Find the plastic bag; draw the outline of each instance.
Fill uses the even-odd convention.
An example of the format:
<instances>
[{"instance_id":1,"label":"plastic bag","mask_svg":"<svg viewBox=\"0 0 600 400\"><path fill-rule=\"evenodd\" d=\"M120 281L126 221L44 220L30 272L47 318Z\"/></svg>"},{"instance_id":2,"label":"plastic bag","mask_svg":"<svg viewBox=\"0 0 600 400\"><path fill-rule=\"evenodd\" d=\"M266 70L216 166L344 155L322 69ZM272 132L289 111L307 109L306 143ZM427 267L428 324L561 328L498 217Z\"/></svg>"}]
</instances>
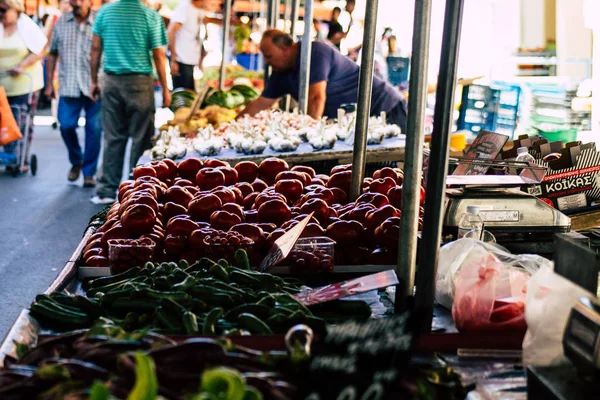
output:
<instances>
[{"instance_id":1,"label":"plastic bag","mask_svg":"<svg viewBox=\"0 0 600 400\"><path fill-rule=\"evenodd\" d=\"M504 264L494 254L490 254L465 266L458 273L455 285L455 296L452 309L452 316L457 329L462 331L469 330L481 330L502 329L520 331L526 331L526 326L524 316L526 286L530 276L526 270L512 267Z\"/></svg>"},{"instance_id":2,"label":"plastic bag","mask_svg":"<svg viewBox=\"0 0 600 400\"><path fill-rule=\"evenodd\" d=\"M13 114L4 88L0 86L0 146L6 145L22 138L21 132Z\"/></svg>"},{"instance_id":3,"label":"plastic bag","mask_svg":"<svg viewBox=\"0 0 600 400\"><path fill-rule=\"evenodd\" d=\"M481 260L488 255L492 254L507 267L515 267L521 270L525 270L530 275L534 273L539 269L541 265L551 265L550 261L542 257L535 255L514 255L497 245L487 243L474 239L466 239L458 240L445 245L440 250L438 267L436 279L435 299L441 305L450 310L452 309L455 290L455 284L458 274L464 266L472 264L474 261Z\"/></svg>"},{"instance_id":4,"label":"plastic bag","mask_svg":"<svg viewBox=\"0 0 600 400\"><path fill-rule=\"evenodd\" d=\"M544 267L532 276L529 282L527 290L525 318L528 328L523 343L523 365L547 366L558 365L567 361L563 353L562 340L571 309L580 297L589 297L591 294L563 277L553 272L552 268Z\"/></svg>"}]
</instances>

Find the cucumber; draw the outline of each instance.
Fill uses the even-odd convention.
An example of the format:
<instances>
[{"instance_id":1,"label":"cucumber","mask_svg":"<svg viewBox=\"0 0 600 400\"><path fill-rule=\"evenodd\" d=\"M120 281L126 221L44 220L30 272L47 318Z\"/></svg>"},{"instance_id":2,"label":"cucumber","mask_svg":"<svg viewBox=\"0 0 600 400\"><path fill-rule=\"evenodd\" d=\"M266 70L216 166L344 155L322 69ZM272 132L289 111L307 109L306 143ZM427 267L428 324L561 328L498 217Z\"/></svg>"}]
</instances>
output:
<instances>
[{"instance_id":1,"label":"cucumber","mask_svg":"<svg viewBox=\"0 0 600 400\"><path fill-rule=\"evenodd\" d=\"M199 332L197 318L195 314L189 311L187 311L183 314L182 319L183 325L186 333L189 334L194 334Z\"/></svg>"},{"instance_id":2,"label":"cucumber","mask_svg":"<svg viewBox=\"0 0 600 400\"><path fill-rule=\"evenodd\" d=\"M237 249L234 254L234 257L236 264L237 267L244 270L250 270L250 264L248 256L246 251L242 249Z\"/></svg>"},{"instance_id":3,"label":"cucumber","mask_svg":"<svg viewBox=\"0 0 600 400\"><path fill-rule=\"evenodd\" d=\"M258 304L244 304L233 308L225 314L225 320L232 322L237 321L239 315L243 313L249 313L254 315L260 318L267 318L270 312L270 308L264 305Z\"/></svg>"},{"instance_id":4,"label":"cucumber","mask_svg":"<svg viewBox=\"0 0 600 400\"><path fill-rule=\"evenodd\" d=\"M264 322L254 315L249 313L243 313L238 316L238 321L241 327L248 330L253 334L269 335L273 333L270 327Z\"/></svg>"},{"instance_id":5,"label":"cucumber","mask_svg":"<svg viewBox=\"0 0 600 400\"><path fill-rule=\"evenodd\" d=\"M216 307L211 310L207 315L204 320L203 328L202 333L205 335L214 335L216 334L215 330L215 326L218 320L223 314L224 310L220 307Z\"/></svg>"},{"instance_id":6,"label":"cucumber","mask_svg":"<svg viewBox=\"0 0 600 400\"><path fill-rule=\"evenodd\" d=\"M227 268L219 264L216 264L211 267L210 266L209 272L212 276L224 282L231 282L229 274L225 268Z\"/></svg>"}]
</instances>

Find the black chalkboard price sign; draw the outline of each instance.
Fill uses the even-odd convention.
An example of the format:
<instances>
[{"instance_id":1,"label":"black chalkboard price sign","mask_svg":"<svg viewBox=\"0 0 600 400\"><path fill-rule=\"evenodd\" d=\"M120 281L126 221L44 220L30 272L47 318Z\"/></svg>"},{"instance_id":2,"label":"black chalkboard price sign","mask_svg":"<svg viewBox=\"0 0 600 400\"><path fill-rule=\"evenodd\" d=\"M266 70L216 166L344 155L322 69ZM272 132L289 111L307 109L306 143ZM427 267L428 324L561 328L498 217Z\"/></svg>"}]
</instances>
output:
<instances>
[{"instance_id":1,"label":"black chalkboard price sign","mask_svg":"<svg viewBox=\"0 0 600 400\"><path fill-rule=\"evenodd\" d=\"M409 363L414 335L411 322L408 314L379 319L372 319L365 322L352 321L329 327L324 341L312 358L308 372L300 388L304 391L299 398L306 400L369 400L398 399L401 393L400 380Z\"/></svg>"}]
</instances>

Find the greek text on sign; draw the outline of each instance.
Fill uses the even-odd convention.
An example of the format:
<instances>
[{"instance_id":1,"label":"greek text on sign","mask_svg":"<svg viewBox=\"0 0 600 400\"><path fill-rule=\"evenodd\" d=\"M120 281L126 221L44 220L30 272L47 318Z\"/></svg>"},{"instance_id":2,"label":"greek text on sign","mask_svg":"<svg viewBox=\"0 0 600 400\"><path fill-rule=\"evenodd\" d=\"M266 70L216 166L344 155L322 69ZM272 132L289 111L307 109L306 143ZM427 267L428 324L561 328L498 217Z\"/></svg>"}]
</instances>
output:
<instances>
[{"instance_id":1,"label":"greek text on sign","mask_svg":"<svg viewBox=\"0 0 600 400\"><path fill-rule=\"evenodd\" d=\"M479 211L478 214L484 222L519 222L519 210L504 210L502 211Z\"/></svg>"}]
</instances>

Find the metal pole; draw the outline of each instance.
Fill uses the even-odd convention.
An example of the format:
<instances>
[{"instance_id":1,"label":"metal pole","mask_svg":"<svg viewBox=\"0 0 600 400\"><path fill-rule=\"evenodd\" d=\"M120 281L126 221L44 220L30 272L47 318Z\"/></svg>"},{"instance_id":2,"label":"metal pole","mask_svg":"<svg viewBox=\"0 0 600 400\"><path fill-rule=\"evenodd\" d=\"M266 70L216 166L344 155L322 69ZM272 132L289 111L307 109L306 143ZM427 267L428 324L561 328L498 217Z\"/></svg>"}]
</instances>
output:
<instances>
[{"instance_id":1,"label":"metal pole","mask_svg":"<svg viewBox=\"0 0 600 400\"><path fill-rule=\"evenodd\" d=\"M366 161L366 149L367 143L368 125L370 114L374 64L374 57L376 34L376 29L378 6L379 0L370 0L365 11L364 32L359 81L356 124L353 153L352 174L352 183L350 197L353 202L362 192L362 186L365 173Z\"/></svg>"},{"instance_id":2,"label":"metal pole","mask_svg":"<svg viewBox=\"0 0 600 400\"><path fill-rule=\"evenodd\" d=\"M400 238L397 271L400 283L396 291L395 306L396 313L401 313L409 307L413 294L417 255L419 206L424 138L424 123L427 100L427 83L431 17L431 0L416 0L415 5L411 62L409 88L408 114L404 162L404 173L402 203L402 218L400 222Z\"/></svg>"},{"instance_id":3,"label":"metal pole","mask_svg":"<svg viewBox=\"0 0 600 400\"><path fill-rule=\"evenodd\" d=\"M291 33L291 29L289 32L288 29L288 22L290 19L290 14L292 5L291 2L293 0L285 0L284 3L284 31ZM291 101L291 97L288 93L285 97L284 111L289 112ZM293 39L293 35L292 33L292 37Z\"/></svg>"},{"instance_id":4,"label":"metal pole","mask_svg":"<svg viewBox=\"0 0 600 400\"><path fill-rule=\"evenodd\" d=\"M425 214L422 238L419 256L419 267L416 277L415 309L421 315L421 332L429 332L431 328L438 257L441 238L442 222L444 210L445 190L445 182L447 174L448 164L449 139L453 121L453 102L455 89L459 47L464 0L446 0L446 5L436 99L433 130L431 142L431 150L428 167L427 186L427 199L425 205Z\"/></svg>"},{"instance_id":5,"label":"metal pole","mask_svg":"<svg viewBox=\"0 0 600 400\"><path fill-rule=\"evenodd\" d=\"M279 7L279 0L268 0L267 17L267 29L276 29L276 24L278 16ZM264 73L264 82L266 87L268 79L272 72L271 66L266 66Z\"/></svg>"},{"instance_id":6,"label":"metal pole","mask_svg":"<svg viewBox=\"0 0 600 400\"><path fill-rule=\"evenodd\" d=\"M308 106L309 80L310 76L311 54L312 47L311 24L306 21L312 21L313 17L313 0L305 0L304 25L304 31L301 45L301 49L299 95L298 101L299 103L299 110L301 114L306 114Z\"/></svg>"},{"instance_id":7,"label":"metal pole","mask_svg":"<svg viewBox=\"0 0 600 400\"><path fill-rule=\"evenodd\" d=\"M231 18L232 0L224 0L223 21L223 31L222 54L222 60L220 68L219 83L219 90L223 90L226 72L226 61L225 57L228 43L230 26Z\"/></svg>"},{"instance_id":8,"label":"metal pole","mask_svg":"<svg viewBox=\"0 0 600 400\"><path fill-rule=\"evenodd\" d=\"M295 41L296 37L296 31L298 19L299 11L299 6L300 0L292 0L291 19L291 23L290 34Z\"/></svg>"}]
</instances>

